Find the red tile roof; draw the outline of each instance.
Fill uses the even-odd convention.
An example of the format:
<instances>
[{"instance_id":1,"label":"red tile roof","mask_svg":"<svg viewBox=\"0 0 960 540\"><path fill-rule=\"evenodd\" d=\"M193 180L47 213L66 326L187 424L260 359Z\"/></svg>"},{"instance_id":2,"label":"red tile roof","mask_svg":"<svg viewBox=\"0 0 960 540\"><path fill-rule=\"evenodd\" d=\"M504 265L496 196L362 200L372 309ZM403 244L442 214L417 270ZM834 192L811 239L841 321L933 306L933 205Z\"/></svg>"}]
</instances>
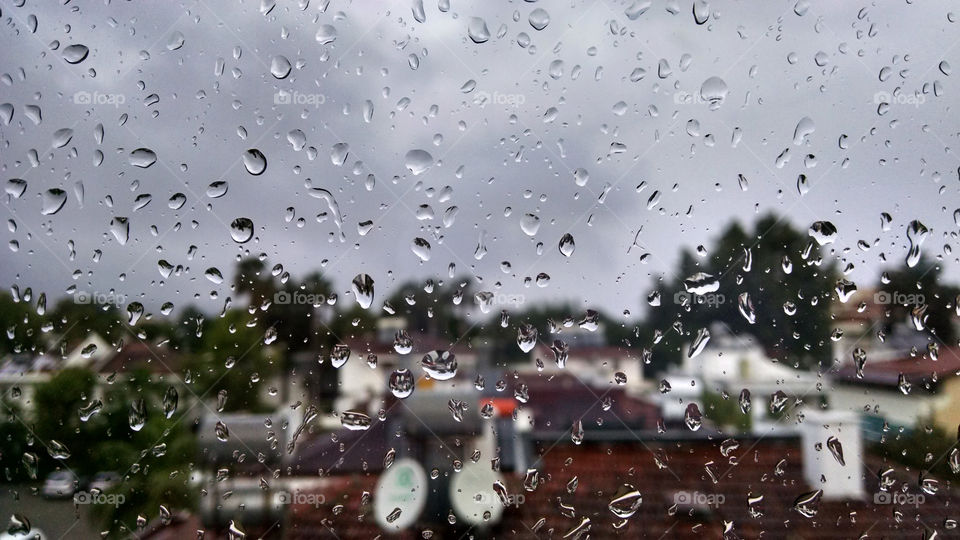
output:
<instances>
[{"instance_id":1,"label":"red tile roof","mask_svg":"<svg viewBox=\"0 0 960 540\"><path fill-rule=\"evenodd\" d=\"M897 386L899 374L904 374L910 383L915 385L926 381L933 382L934 374L937 380L942 380L960 374L960 348L940 347L937 361L933 360L928 353L914 357L908 356L894 360L872 363L868 357L863 369L863 378L856 377L856 368L852 365L845 365L835 372L834 378L845 382L852 383L893 386Z\"/></svg>"},{"instance_id":2,"label":"red tile roof","mask_svg":"<svg viewBox=\"0 0 960 540\"><path fill-rule=\"evenodd\" d=\"M873 503L878 483L875 472L884 466L879 458L870 458L864 469L866 498L860 501L820 501L818 514L808 519L792 508L797 497L814 489L804 481L799 440L794 437L740 439L740 446L726 458L719 452L722 438L678 438L668 441L668 435L642 440L587 441L576 447L566 437L555 445L553 440L542 440L535 446L542 455L539 487L533 492L524 492L521 478L508 474L509 493L524 493L523 504L506 508L501 522L491 530L495 537L560 538L584 517L591 519L590 538L721 538L725 527L732 523L732 538L856 538L865 533L869 538L919 538L925 528L937 528L943 535L945 520L957 517L948 494L928 495L920 506L895 506ZM340 476L334 489L324 494L327 504L317 509L311 506L294 508L287 521L288 538L372 538L381 534L368 510L360 507L361 492L375 490L376 474ZM641 491L643 501L638 511L621 530L613 526L618 520L607 507L619 487L627 482ZM715 505L676 505L678 493L711 495ZM452 527L444 523L424 526L443 536ZM666 468L656 466L654 452L666 457ZM572 507L576 517L564 517L560 504ZM572 495L566 486L576 476L579 484ZM390 538L419 538L419 530ZM763 499L751 508L747 498L752 494ZM345 506L337 516L330 509L338 503ZM918 493L915 481L909 481L910 493ZM544 522L535 535L532 530L542 518ZM717 480L713 480L706 470L707 463Z\"/></svg>"}]
</instances>

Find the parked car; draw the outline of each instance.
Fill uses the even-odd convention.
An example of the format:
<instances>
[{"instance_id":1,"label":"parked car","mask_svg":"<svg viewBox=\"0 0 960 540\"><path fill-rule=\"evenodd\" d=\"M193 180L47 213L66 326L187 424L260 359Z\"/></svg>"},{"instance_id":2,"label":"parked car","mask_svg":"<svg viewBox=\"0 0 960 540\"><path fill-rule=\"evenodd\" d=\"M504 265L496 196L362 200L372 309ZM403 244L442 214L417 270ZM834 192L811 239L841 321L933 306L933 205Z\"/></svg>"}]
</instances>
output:
<instances>
[{"instance_id":1,"label":"parked car","mask_svg":"<svg viewBox=\"0 0 960 540\"><path fill-rule=\"evenodd\" d=\"M110 471L103 471L95 474L89 483L88 490L92 492L92 491L96 490L100 492L104 492L110 489L119 483L121 479L118 473Z\"/></svg>"},{"instance_id":2,"label":"parked car","mask_svg":"<svg viewBox=\"0 0 960 540\"><path fill-rule=\"evenodd\" d=\"M78 479L73 472L60 470L50 473L47 477L42 486L41 491L42 496L49 498L68 498L73 496L77 489L78 483Z\"/></svg>"}]
</instances>

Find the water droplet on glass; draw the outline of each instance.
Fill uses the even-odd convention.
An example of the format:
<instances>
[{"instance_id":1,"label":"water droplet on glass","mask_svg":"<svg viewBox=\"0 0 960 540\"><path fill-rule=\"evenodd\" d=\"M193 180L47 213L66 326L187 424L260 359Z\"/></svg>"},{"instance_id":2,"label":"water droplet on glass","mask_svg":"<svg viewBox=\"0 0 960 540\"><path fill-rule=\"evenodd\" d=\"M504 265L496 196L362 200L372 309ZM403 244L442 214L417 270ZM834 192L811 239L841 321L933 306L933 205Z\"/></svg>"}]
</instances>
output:
<instances>
[{"instance_id":1,"label":"water droplet on glass","mask_svg":"<svg viewBox=\"0 0 960 540\"><path fill-rule=\"evenodd\" d=\"M413 392L415 384L415 380L411 371L407 369L402 368L394 371L391 375L389 381L389 387L394 396L401 399L409 397Z\"/></svg>"},{"instance_id":2,"label":"water droplet on glass","mask_svg":"<svg viewBox=\"0 0 960 540\"><path fill-rule=\"evenodd\" d=\"M421 358L421 366L426 373L432 378L436 380L448 380L452 378L456 375L458 365L455 355L449 351L444 351L436 350L428 353Z\"/></svg>"},{"instance_id":3,"label":"water droplet on glass","mask_svg":"<svg viewBox=\"0 0 960 540\"><path fill-rule=\"evenodd\" d=\"M263 153L257 149L248 149L243 153L242 160L244 165L248 173L255 176L263 174L267 167L267 161Z\"/></svg>"},{"instance_id":4,"label":"water droplet on glass","mask_svg":"<svg viewBox=\"0 0 960 540\"><path fill-rule=\"evenodd\" d=\"M248 241L253 237L254 231L254 225L251 219L240 217L232 220L230 227L230 233L234 242L240 243L244 243Z\"/></svg>"},{"instance_id":5,"label":"water droplet on glass","mask_svg":"<svg viewBox=\"0 0 960 540\"><path fill-rule=\"evenodd\" d=\"M608 504L608 510L619 518L624 519L632 517L639 508L642 503L642 496L638 490L631 485L627 484L623 484L617 491L614 497Z\"/></svg>"},{"instance_id":6,"label":"water droplet on glass","mask_svg":"<svg viewBox=\"0 0 960 540\"><path fill-rule=\"evenodd\" d=\"M480 44L490 40L490 33L484 19L477 17L471 17L468 24L468 37L475 43Z\"/></svg>"},{"instance_id":7,"label":"water droplet on glass","mask_svg":"<svg viewBox=\"0 0 960 540\"><path fill-rule=\"evenodd\" d=\"M333 345L330 354L330 361L332 366L338 369L347 363L351 355L351 350L347 345L340 343Z\"/></svg>"},{"instance_id":8,"label":"water droplet on glass","mask_svg":"<svg viewBox=\"0 0 960 540\"><path fill-rule=\"evenodd\" d=\"M531 237L536 235L540 225L540 221L539 217L533 214L527 213L521 218L520 225L524 233Z\"/></svg>"},{"instance_id":9,"label":"water droplet on glass","mask_svg":"<svg viewBox=\"0 0 960 540\"><path fill-rule=\"evenodd\" d=\"M292 68L289 60L285 56L277 55L272 58L270 67L270 71L273 77L277 79L285 79L290 73Z\"/></svg>"},{"instance_id":10,"label":"water droplet on glass","mask_svg":"<svg viewBox=\"0 0 960 540\"><path fill-rule=\"evenodd\" d=\"M561 239L559 245L559 249L562 254L567 257L570 257L573 253L575 249L575 244L573 236L569 233L566 233Z\"/></svg>"},{"instance_id":11,"label":"water droplet on glass","mask_svg":"<svg viewBox=\"0 0 960 540\"><path fill-rule=\"evenodd\" d=\"M157 156L152 150L145 148L138 148L129 153L129 163L134 166L140 168L147 168L153 165L157 160Z\"/></svg>"},{"instance_id":12,"label":"water droplet on glass","mask_svg":"<svg viewBox=\"0 0 960 540\"><path fill-rule=\"evenodd\" d=\"M701 328L698 332L694 340L690 345L688 351L688 358L694 358L702 352L710 338L710 332L705 328Z\"/></svg>"},{"instance_id":13,"label":"water droplet on glass","mask_svg":"<svg viewBox=\"0 0 960 540\"><path fill-rule=\"evenodd\" d=\"M366 430L371 426L372 422L371 418L367 415L363 413L352 411L348 411L341 414L341 423L346 429L357 431Z\"/></svg>"},{"instance_id":14,"label":"water droplet on glass","mask_svg":"<svg viewBox=\"0 0 960 540\"><path fill-rule=\"evenodd\" d=\"M41 204L41 213L44 215L53 215L60 211L64 205L67 199L67 194L64 190L57 188L52 188L43 193Z\"/></svg>"},{"instance_id":15,"label":"water droplet on glass","mask_svg":"<svg viewBox=\"0 0 960 540\"><path fill-rule=\"evenodd\" d=\"M395 336L394 343L394 349L397 353L402 355L409 354L413 348L413 342L408 333L404 330L398 330Z\"/></svg>"},{"instance_id":16,"label":"water droplet on glass","mask_svg":"<svg viewBox=\"0 0 960 540\"><path fill-rule=\"evenodd\" d=\"M431 247L428 241L422 238L418 237L412 241L411 248L412 252L422 261L429 261L431 254Z\"/></svg>"},{"instance_id":17,"label":"water droplet on glass","mask_svg":"<svg viewBox=\"0 0 960 540\"><path fill-rule=\"evenodd\" d=\"M431 154L421 149L415 149L407 152L405 156L405 167L414 175L418 175L424 172L434 164Z\"/></svg>"},{"instance_id":18,"label":"water droplet on glass","mask_svg":"<svg viewBox=\"0 0 960 540\"><path fill-rule=\"evenodd\" d=\"M694 0L692 11L695 23L698 25L703 25L709 20L710 14L710 5L704 0Z\"/></svg>"},{"instance_id":19,"label":"water droplet on glass","mask_svg":"<svg viewBox=\"0 0 960 540\"><path fill-rule=\"evenodd\" d=\"M80 44L72 44L63 49L62 56L65 61L71 64L77 64L86 59L89 53L89 49L87 46Z\"/></svg>"},{"instance_id":20,"label":"water droplet on glass","mask_svg":"<svg viewBox=\"0 0 960 540\"><path fill-rule=\"evenodd\" d=\"M811 225L808 231L808 235L811 237L821 246L832 243L836 240L838 232L836 227L830 221L817 221Z\"/></svg>"},{"instance_id":21,"label":"water droplet on glass","mask_svg":"<svg viewBox=\"0 0 960 540\"><path fill-rule=\"evenodd\" d=\"M550 21L550 17L547 11L541 8L535 8L530 14L528 20L529 23L535 30L540 31L546 28Z\"/></svg>"},{"instance_id":22,"label":"water droplet on glass","mask_svg":"<svg viewBox=\"0 0 960 540\"><path fill-rule=\"evenodd\" d=\"M368 309L372 304L374 297L374 280L367 274L359 274L351 281L351 288L358 305L363 309Z\"/></svg>"},{"instance_id":23,"label":"water droplet on glass","mask_svg":"<svg viewBox=\"0 0 960 540\"><path fill-rule=\"evenodd\" d=\"M830 436L827 440L827 447L830 451L834 457L841 465L845 465L842 446L838 438L834 436Z\"/></svg>"},{"instance_id":24,"label":"water droplet on glass","mask_svg":"<svg viewBox=\"0 0 960 540\"><path fill-rule=\"evenodd\" d=\"M696 403L689 403L686 408L684 416L684 424L692 431L698 431L702 425L702 415Z\"/></svg>"},{"instance_id":25,"label":"water droplet on glass","mask_svg":"<svg viewBox=\"0 0 960 540\"><path fill-rule=\"evenodd\" d=\"M315 35L315 38L318 43L322 45L327 45L333 43L337 38L337 31L335 27L328 24L324 24L319 27Z\"/></svg>"},{"instance_id":26,"label":"water droplet on glass","mask_svg":"<svg viewBox=\"0 0 960 540\"><path fill-rule=\"evenodd\" d=\"M114 217L110 223L110 231L120 245L125 245L129 238L129 220L125 217Z\"/></svg>"},{"instance_id":27,"label":"water droplet on glass","mask_svg":"<svg viewBox=\"0 0 960 540\"><path fill-rule=\"evenodd\" d=\"M909 250L906 259L906 263L908 267L915 267L921 259L921 247L929 233L929 229L917 220L912 220L907 227L907 235L909 243Z\"/></svg>"}]
</instances>

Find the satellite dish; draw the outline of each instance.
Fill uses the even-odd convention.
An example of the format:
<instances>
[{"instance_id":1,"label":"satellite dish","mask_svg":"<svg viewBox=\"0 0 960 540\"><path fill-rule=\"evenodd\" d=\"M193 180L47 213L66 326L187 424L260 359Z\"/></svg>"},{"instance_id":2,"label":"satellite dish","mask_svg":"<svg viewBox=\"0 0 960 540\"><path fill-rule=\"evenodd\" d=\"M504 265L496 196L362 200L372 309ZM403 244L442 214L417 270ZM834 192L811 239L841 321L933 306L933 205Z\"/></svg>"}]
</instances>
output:
<instances>
[{"instance_id":1,"label":"satellite dish","mask_svg":"<svg viewBox=\"0 0 960 540\"><path fill-rule=\"evenodd\" d=\"M385 531L394 532L406 529L415 523L425 508L427 497L427 476L420 464L410 458L404 458L394 462L392 466L384 471L378 481L374 498L373 511L378 525Z\"/></svg>"},{"instance_id":2,"label":"satellite dish","mask_svg":"<svg viewBox=\"0 0 960 540\"><path fill-rule=\"evenodd\" d=\"M454 473L450 485L450 496L451 504L456 515L461 519L472 525L480 526L498 523L504 510L504 506L499 495L493 489L494 482L503 482L503 476L492 470L488 464L468 462L464 464L460 472Z\"/></svg>"}]
</instances>

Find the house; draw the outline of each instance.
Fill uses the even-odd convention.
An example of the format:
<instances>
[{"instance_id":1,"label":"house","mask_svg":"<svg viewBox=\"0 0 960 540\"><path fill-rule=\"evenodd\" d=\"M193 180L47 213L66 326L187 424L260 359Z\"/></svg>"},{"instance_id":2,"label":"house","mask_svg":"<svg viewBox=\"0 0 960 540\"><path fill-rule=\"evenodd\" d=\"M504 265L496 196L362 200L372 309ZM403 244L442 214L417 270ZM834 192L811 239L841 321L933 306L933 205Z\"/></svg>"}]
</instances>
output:
<instances>
[{"instance_id":1,"label":"house","mask_svg":"<svg viewBox=\"0 0 960 540\"><path fill-rule=\"evenodd\" d=\"M588 430L585 438L577 444L564 429L536 429L522 435L530 452L530 472L503 475L503 491L493 499L501 508L478 526L457 513L453 494L425 504L410 529L392 533L390 538L422 538L426 531L443 531L455 538L468 533L482 537L561 538L731 538L909 538L949 533L955 518L948 487L929 494L917 486L915 473L864 452L856 414L809 411L798 430L733 438L711 430ZM320 538L375 537L382 534L370 495L377 492L381 471L359 471L331 478L313 497L322 504L292 504L284 522L288 538ZM458 472L446 466L428 481L429 494L445 494ZM493 489L475 485L477 504L486 504ZM889 470L880 481L877 470ZM839 443L826 444L834 436Z\"/></svg>"},{"instance_id":2,"label":"house","mask_svg":"<svg viewBox=\"0 0 960 540\"><path fill-rule=\"evenodd\" d=\"M676 423L683 419L688 403L693 402L699 403L702 411L705 393L723 396L736 401L744 389L751 394L750 413L754 429L761 430L767 427L781 427L770 415L768 404L772 395L781 393L787 397L787 403L810 400L819 395L817 384L820 380L816 373L793 368L768 357L763 347L752 337L745 334L733 335L723 325L717 324L710 328L710 340L702 351L693 357L686 355L681 366L667 372L663 380L669 385L670 391L654 395L663 408L664 420L669 423Z\"/></svg>"},{"instance_id":3,"label":"house","mask_svg":"<svg viewBox=\"0 0 960 540\"><path fill-rule=\"evenodd\" d=\"M912 355L908 353L894 359L875 361L868 356L860 374L855 365L845 364L830 375L831 386L829 393L831 406L837 409L863 411L865 429L868 439L879 440L885 424L894 429L901 427L913 428L928 420L950 433L954 433L960 421L960 347L940 347L934 358L929 351Z\"/></svg>"},{"instance_id":4,"label":"house","mask_svg":"<svg viewBox=\"0 0 960 540\"><path fill-rule=\"evenodd\" d=\"M561 328L559 332L542 336L538 344L530 353L530 362L517 368L522 372L536 371L548 374L559 373L574 373L587 385L600 388L613 384L619 385L631 394L640 395L650 389L650 382L644 379L643 362L640 352L621 347L607 345L604 338L602 327L592 331L573 326ZM558 361L560 354L564 359Z\"/></svg>"}]
</instances>

